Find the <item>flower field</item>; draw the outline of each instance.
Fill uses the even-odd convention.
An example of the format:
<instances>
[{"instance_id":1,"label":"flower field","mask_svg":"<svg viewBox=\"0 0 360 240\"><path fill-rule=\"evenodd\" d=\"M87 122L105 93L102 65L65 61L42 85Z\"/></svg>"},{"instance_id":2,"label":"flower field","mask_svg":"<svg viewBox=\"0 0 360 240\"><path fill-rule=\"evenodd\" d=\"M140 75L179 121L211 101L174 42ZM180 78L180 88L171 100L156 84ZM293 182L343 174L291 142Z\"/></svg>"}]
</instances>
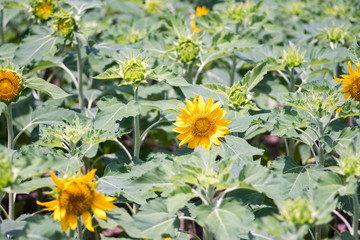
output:
<instances>
[{"instance_id":1,"label":"flower field","mask_svg":"<svg viewBox=\"0 0 360 240\"><path fill-rule=\"evenodd\" d=\"M351 240L359 239L360 199L360 40L360 2L356 0L240 0L0 0L0 239L60 239L223 240L249 239L254 240L313 240L328 239Z\"/></svg>"}]
</instances>

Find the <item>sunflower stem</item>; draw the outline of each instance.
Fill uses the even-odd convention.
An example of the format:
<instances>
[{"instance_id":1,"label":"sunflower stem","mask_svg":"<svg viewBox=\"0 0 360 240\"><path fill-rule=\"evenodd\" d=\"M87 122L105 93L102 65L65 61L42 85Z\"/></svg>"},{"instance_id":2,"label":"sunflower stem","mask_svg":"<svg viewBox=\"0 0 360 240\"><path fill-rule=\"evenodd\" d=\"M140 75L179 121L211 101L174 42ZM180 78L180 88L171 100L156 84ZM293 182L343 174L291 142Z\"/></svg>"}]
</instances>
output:
<instances>
[{"instance_id":1,"label":"sunflower stem","mask_svg":"<svg viewBox=\"0 0 360 240\"><path fill-rule=\"evenodd\" d=\"M140 133L140 116L139 114L134 117L134 153L134 157L139 157L140 153L140 146L141 142ZM138 102L138 86L135 86L134 84L134 101L137 102Z\"/></svg>"},{"instance_id":2,"label":"sunflower stem","mask_svg":"<svg viewBox=\"0 0 360 240\"><path fill-rule=\"evenodd\" d=\"M187 81L191 84L196 84L196 79L193 79L192 73L193 67L193 62L192 62L188 64L187 67Z\"/></svg>"},{"instance_id":3,"label":"sunflower stem","mask_svg":"<svg viewBox=\"0 0 360 240\"><path fill-rule=\"evenodd\" d=\"M83 110L84 106L83 86L83 80L82 78L83 68L81 54L81 49L80 42L78 38L76 38L76 42L77 60L77 65L78 83L78 87L79 85L78 92L79 92L78 94L80 109Z\"/></svg>"},{"instance_id":4,"label":"sunflower stem","mask_svg":"<svg viewBox=\"0 0 360 240\"><path fill-rule=\"evenodd\" d=\"M14 135L13 130L12 108L12 105L10 101L7 105L6 109L5 116L7 120L7 124L8 140L8 149L13 149L13 139ZM14 214L15 206L15 197L14 193L9 192L9 210L8 208L9 215L8 213L10 221L15 219L15 212Z\"/></svg>"},{"instance_id":5,"label":"sunflower stem","mask_svg":"<svg viewBox=\"0 0 360 240\"><path fill-rule=\"evenodd\" d=\"M352 227L353 233L354 238L357 239L359 238L358 234L359 220L359 205L357 189L358 189L358 182L355 189L355 192L352 197L353 201L354 209L353 219L353 223Z\"/></svg>"},{"instance_id":6,"label":"sunflower stem","mask_svg":"<svg viewBox=\"0 0 360 240\"><path fill-rule=\"evenodd\" d=\"M82 226L81 216L78 216L78 223L77 227L78 233L78 239L81 240L82 240L82 229L81 224Z\"/></svg>"},{"instance_id":7,"label":"sunflower stem","mask_svg":"<svg viewBox=\"0 0 360 240\"><path fill-rule=\"evenodd\" d=\"M288 154L293 160L295 156L295 140L291 139L289 139L288 144ZM293 67L290 71L289 78L290 76L290 89L289 87L290 92L295 92L295 83L296 81L294 68Z\"/></svg>"},{"instance_id":8,"label":"sunflower stem","mask_svg":"<svg viewBox=\"0 0 360 240\"><path fill-rule=\"evenodd\" d=\"M234 84L235 80L235 75L237 63L237 61L235 53L234 54L233 56L232 54L232 63L230 75L230 87ZM239 29L240 23L237 23L235 27L235 31L236 35L239 33Z\"/></svg>"},{"instance_id":9,"label":"sunflower stem","mask_svg":"<svg viewBox=\"0 0 360 240\"><path fill-rule=\"evenodd\" d=\"M1 39L1 43L4 44L5 42L5 31L4 27L5 29L4 22L4 9L3 7L0 11L0 23Z\"/></svg>"}]
</instances>

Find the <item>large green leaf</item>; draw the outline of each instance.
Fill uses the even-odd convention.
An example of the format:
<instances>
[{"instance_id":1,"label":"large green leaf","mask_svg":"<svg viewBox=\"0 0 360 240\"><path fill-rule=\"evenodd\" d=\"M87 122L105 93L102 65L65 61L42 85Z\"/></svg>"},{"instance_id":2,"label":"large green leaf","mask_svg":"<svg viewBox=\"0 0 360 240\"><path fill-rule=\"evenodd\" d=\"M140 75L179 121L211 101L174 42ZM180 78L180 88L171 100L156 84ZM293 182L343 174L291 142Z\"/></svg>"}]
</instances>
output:
<instances>
[{"instance_id":1,"label":"large green leaf","mask_svg":"<svg viewBox=\"0 0 360 240\"><path fill-rule=\"evenodd\" d=\"M70 96L70 95L57 86L46 81L40 78L28 78L24 83L25 86L31 88L38 90L47 94L53 98L55 99L59 99L64 98Z\"/></svg>"},{"instance_id":2,"label":"large green leaf","mask_svg":"<svg viewBox=\"0 0 360 240\"><path fill-rule=\"evenodd\" d=\"M356 64L360 63L360 47L358 42L356 38L352 41L352 42L350 46L349 45L348 53L351 60L354 64Z\"/></svg>"},{"instance_id":3,"label":"large green leaf","mask_svg":"<svg viewBox=\"0 0 360 240\"><path fill-rule=\"evenodd\" d=\"M198 223L203 227L207 226L210 231L214 233L216 239L220 240L239 239L239 233L249 232L249 224L253 221L254 217L252 213L245 207L239 202L232 199L225 199L219 206L211 207L212 206L201 205L196 208L194 212Z\"/></svg>"},{"instance_id":4,"label":"large green leaf","mask_svg":"<svg viewBox=\"0 0 360 240\"><path fill-rule=\"evenodd\" d=\"M177 74L174 72L169 68L167 66L161 65L154 69L151 74L151 78L152 78L159 81L163 81L171 85L172 86L177 86L175 87L182 86L188 86L189 84L181 75Z\"/></svg>"},{"instance_id":5,"label":"large green leaf","mask_svg":"<svg viewBox=\"0 0 360 240\"><path fill-rule=\"evenodd\" d=\"M257 65L257 66L246 74L242 80L242 85L243 85L247 86L247 90L250 91L262 80L264 76L267 72L267 64L268 63L264 62Z\"/></svg>"},{"instance_id":6,"label":"large green leaf","mask_svg":"<svg viewBox=\"0 0 360 240\"><path fill-rule=\"evenodd\" d=\"M15 52L14 63L18 65L25 65L29 63L34 59L39 60L43 57L47 55L53 55L56 51L56 45L57 39L56 35L52 34L50 29L43 28L35 29L35 35L30 35L23 40L19 47Z\"/></svg>"},{"instance_id":7,"label":"large green leaf","mask_svg":"<svg viewBox=\"0 0 360 240\"><path fill-rule=\"evenodd\" d=\"M125 118L129 117L133 117L139 114L139 106L135 101L131 100L129 103L125 104L120 101L114 97L105 97L100 99L97 105L99 110L95 118L95 128L100 128L107 131L112 132L117 132L119 127L119 123L118 122Z\"/></svg>"}]
</instances>

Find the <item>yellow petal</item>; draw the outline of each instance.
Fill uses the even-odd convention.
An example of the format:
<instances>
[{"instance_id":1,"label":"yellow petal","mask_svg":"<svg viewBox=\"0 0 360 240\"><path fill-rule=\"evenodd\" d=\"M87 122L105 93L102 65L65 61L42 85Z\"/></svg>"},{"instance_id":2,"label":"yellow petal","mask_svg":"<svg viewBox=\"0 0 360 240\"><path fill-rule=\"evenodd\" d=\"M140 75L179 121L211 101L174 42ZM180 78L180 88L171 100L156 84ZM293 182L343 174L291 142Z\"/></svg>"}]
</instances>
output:
<instances>
[{"instance_id":1,"label":"yellow petal","mask_svg":"<svg viewBox=\"0 0 360 240\"><path fill-rule=\"evenodd\" d=\"M351 75L356 75L356 73L352 68L351 63L352 62L348 61L348 67L350 76Z\"/></svg>"},{"instance_id":2,"label":"yellow petal","mask_svg":"<svg viewBox=\"0 0 360 240\"><path fill-rule=\"evenodd\" d=\"M85 184L89 184L93 179L95 175L95 173L97 170L98 169L93 169L84 176L80 178L80 181Z\"/></svg>"},{"instance_id":3,"label":"yellow petal","mask_svg":"<svg viewBox=\"0 0 360 240\"><path fill-rule=\"evenodd\" d=\"M69 227L68 216L69 215L65 215L63 219L61 221L61 227L62 231L65 231L63 232L67 231L68 227Z\"/></svg>"},{"instance_id":4,"label":"yellow petal","mask_svg":"<svg viewBox=\"0 0 360 240\"><path fill-rule=\"evenodd\" d=\"M88 211L84 211L86 212L82 213L82 217L85 227L90 231L94 232L94 229L92 225L92 220L91 215Z\"/></svg>"},{"instance_id":5,"label":"yellow petal","mask_svg":"<svg viewBox=\"0 0 360 240\"><path fill-rule=\"evenodd\" d=\"M199 96L198 101L198 110L201 114L202 113L205 111L205 102L202 96Z\"/></svg>"},{"instance_id":6,"label":"yellow petal","mask_svg":"<svg viewBox=\"0 0 360 240\"><path fill-rule=\"evenodd\" d=\"M94 199L92 205L93 206L97 208L103 208L101 209L111 210L116 208L116 206L114 204L110 203L116 199L116 198L113 197L103 196L99 193L98 192L94 192Z\"/></svg>"},{"instance_id":7,"label":"yellow petal","mask_svg":"<svg viewBox=\"0 0 360 240\"><path fill-rule=\"evenodd\" d=\"M202 137L200 143L201 146L208 150L210 150L211 144L210 139L207 137Z\"/></svg>"},{"instance_id":8,"label":"yellow petal","mask_svg":"<svg viewBox=\"0 0 360 240\"><path fill-rule=\"evenodd\" d=\"M68 218L68 223L71 229L74 230L76 229L77 225L77 219L78 219L76 215L72 214L67 214Z\"/></svg>"},{"instance_id":9,"label":"yellow petal","mask_svg":"<svg viewBox=\"0 0 360 240\"><path fill-rule=\"evenodd\" d=\"M53 172L54 171L50 171L50 174L53 181L58 187L62 188L64 185L66 181L63 179L61 179L55 176Z\"/></svg>"},{"instance_id":10,"label":"yellow petal","mask_svg":"<svg viewBox=\"0 0 360 240\"><path fill-rule=\"evenodd\" d=\"M59 204L58 200L52 200L54 201L47 202L41 203L43 202L36 201L37 204L43 206L47 207L49 210L54 208L55 207Z\"/></svg>"},{"instance_id":11,"label":"yellow petal","mask_svg":"<svg viewBox=\"0 0 360 240\"><path fill-rule=\"evenodd\" d=\"M105 220L106 218L106 212L103 210L99 208L92 206L91 207L91 208L95 215L101 219Z\"/></svg>"}]
</instances>

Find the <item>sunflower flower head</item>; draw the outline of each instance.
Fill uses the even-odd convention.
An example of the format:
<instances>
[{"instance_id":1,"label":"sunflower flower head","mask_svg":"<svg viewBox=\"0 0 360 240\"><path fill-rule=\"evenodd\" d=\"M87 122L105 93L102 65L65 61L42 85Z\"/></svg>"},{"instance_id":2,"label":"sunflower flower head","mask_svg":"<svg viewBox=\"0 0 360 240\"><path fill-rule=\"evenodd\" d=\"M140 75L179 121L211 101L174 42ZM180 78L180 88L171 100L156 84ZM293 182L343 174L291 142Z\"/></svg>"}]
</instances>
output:
<instances>
[{"instance_id":1,"label":"sunflower flower head","mask_svg":"<svg viewBox=\"0 0 360 240\"><path fill-rule=\"evenodd\" d=\"M183 37L177 42L176 51L177 55L181 62L185 63L189 63L194 61L199 57L200 49L199 43L189 37Z\"/></svg>"},{"instance_id":2,"label":"sunflower flower head","mask_svg":"<svg viewBox=\"0 0 360 240\"><path fill-rule=\"evenodd\" d=\"M339 77L343 77L342 78L338 78L334 76L335 80L340 83L342 80L343 84L343 87L342 92L345 93L344 96L345 99L352 98L356 100L356 101L360 101L360 64L357 64L357 71L353 70L351 64L350 60L348 63L349 75L344 74Z\"/></svg>"},{"instance_id":3,"label":"sunflower flower head","mask_svg":"<svg viewBox=\"0 0 360 240\"><path fill-rule=\"evenodd\" d=\"M70 12L66 12L65 10L61 10L60 13L56 14L52 25L58 35L65 37L69 37L72 36L72 33L77 30L77 26L76 21L72 13Z\"/></svg>"},{"instance_id":4,"label":"sunflower flower head","mask_svg":"<svg viewBox=\"0 0 360 240\"><path fill-rule=\"evenodd\" d=\"M197 6L195 13L196 14L190 14L190 18L193 19L196 17L194 16L199 17L205 15L207 15L210 11L211 10L205 7L207 6ZM200 29L196 27L196 23L195 21L191 21L190 23L192 31L196 33L199 33L201 31Z\"/></svg>"},{"instance_id":5,"label":"sunflower flower head","mask_svg":"<svg viewBox=\"0 0 360 240\"><path fill-rule=\"evenodd\" d=\"M304 56L305 52L300 53L300 50L296 48L296 47L291 41L288 49L286 50L282 50L282 62L286 64L290 69L300 66L301 64L307 62L304 60Z\"/></svg>"},{"instance_id":6,"label":"sunflower flower head","mask_svg":"<svg viewBox=\"0 0 360 240\"><path fill-rule=\"evenodd\" d=\"M124 85L146 83L146 79L150 72L149 73L148 66L149 60L142 58L141 58L139 54L138 56L134 57L133 56L129 58L125 57L125 61L119 62L120 68L120 74L122 77L122 85Z\"/></svg>"},{"instance_id":7,"label":"sunflower flower head","mask_svg":"<svg viewBox=\"0 0 360 240\"><path fill-rule=\"evenodd\" d=\"M54 12L55 10L55 5L53 0L34 0L31 5L33 13L35 17L41 20L48 20Z\"/></svg>"},{"instance_id":8,"label":"sunflower flower head","mask_svg":"<svg viewBox=\"0 0 360 240\"><path fill-rule=\"evenodd\" d=\"M23 84L24 80L22 76L17 72L16 72L10 64L9 64L4 67L0 67L0 101L7 103L10 102L15 102L21 94L22 91L24 87Z\"/></svg>"},{"instance_id":9,"label":"sunflower flower head","mask_svg":"<svg viewBox=\"0 0 360 240\"><path fill-rule=\"evenodd\" d=\"M236 110L244 109L248 108L249 109L255 110L259 110L254 102L251 101L252 93L247 91L247 86L243 85L239 83L234 83L232 87L227 87L226 92L226 99L228 100L229 104L230 107Z\"/></svg>"},{"instance_id":10,"label":"sunflower flower head","mask_svg":"<svg viewBox=\"0 0 360 240\"><path fill-rule=\"evenodd\" d=\"M57 199L49 202L44 202L44 203L37 201L37 204L47 207L49 211L54 211L54 220L60 221L62 230L65 231L70 227L73 231L77 226L77 219L81 214L85 227L90 231L94 231L90 210L98 217L101 219L106 219L106 212L103 210L111 210L117 208L111 202L117 198L103 196L98 192L95 191L96 185L94 178L96 168L85 175L73 178L69 178L61 179L56 177L52 171L50 172L52 179L57 186L58 187L54 190L57 194Z\"/></svg>"},{"instance_id":11,"label":"sunflower flower head","mask_svg":"<svg viewBox=\"0 0 360 240\"><path fill-rule=\"evenodd\" d=\"M288 199L284 201L280 206L279 204L280 211L280 215L277 216L279 219L287 222L293 225L296 225L311 224L315 222L315 215L316 213L315 208L312 203L307 201L306 199L298 197L299 198L293 199Z\"/></svg>"},{"instance_id":12,"label":"sunflower flower head","mask_svg":"<svg viewBox=\"0 0 360 240\"><path fill-rule=\"evenodd\" d=\"M332 43L337 44L339 43L344 44L348 37L348 33L343 26L333 26L329 29L324 30L324 33L325 37L328 41Z\"/></svg>"},{"instance_id":13,"label":"sunflower flower head","mask_svg":"<svg viewBox=\"0 0 360 240\"><path fill-rule=\"evenodd\" d=\"M202 96L195 96L193 102L187 99L186 98L187 108L178 107L183 114L177 115L177 121L173 124L178 127L172 130L181 134L176 137L181 141L179 145L183 145L187 143L189 148L195 148L200 145L205 149L210 150L212 144L220 145L219 137L220 139L230 132L226 126L232 121L223 118L227 112L221 109L219 101L214 104L211 96L205 104L205 102Z\"/></svg>"}]
</instances>

